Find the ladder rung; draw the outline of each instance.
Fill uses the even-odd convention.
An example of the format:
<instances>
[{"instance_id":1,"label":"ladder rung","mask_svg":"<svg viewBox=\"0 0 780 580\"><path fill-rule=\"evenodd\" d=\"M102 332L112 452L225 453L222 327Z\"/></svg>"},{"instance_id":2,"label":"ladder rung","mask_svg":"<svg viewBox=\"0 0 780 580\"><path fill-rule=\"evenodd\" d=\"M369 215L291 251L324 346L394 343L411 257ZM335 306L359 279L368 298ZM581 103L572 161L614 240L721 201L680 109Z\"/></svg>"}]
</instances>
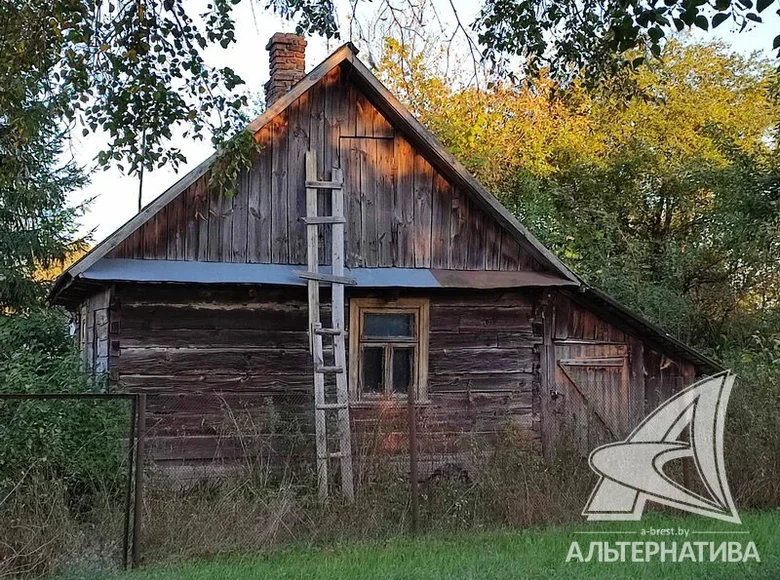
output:
<instances>
[{"instance_id":1,"label":"ladder rung","mask_svg":"<svg viewBox=\"0 0 780 580\"><path fill-rule=\"evenodd\" d=\"M322 374L329 373L343 373L344 371L343 367L339 366L317 366L314 371Z\"/></svg>"},{"instance_id":2,"label":"ladder rung","mask_svg":"<svg viewBox=\"0 0 780 580\"><path fill-rule=\"evenodd\" d=\"M343 185L341 182L312 180L306 180L306 188L319 189L341 189Z\"/></svg>"},{"instance_id":3,"label":"ladder rung","mask_svg":"<svg viewBox=\"0 0 780 580\"><path fill-rule=\"evenodd\" d=\"M321 410L339 410L348 408L348 403L322 403L315 408Z\"/></svg>"},{"instance_id":4,"label":"ladder rung","mask_svg":"<svg viewBox=\"0 0 780 580\"><path fill-rule=\"evenodd\" d=\"M305 279L338 284L351 285L355 285L358 283L354 279L341 276L336 276L329 274L304 271L298 271L294 273L300 277Z\"/></svg>"},{"instance_id":5,"label":"ladder rung","mask_svg":"<svg viewBox=\"0 0 780 580\"><path fill-rule=\"evenodd\" d=\"M331 224L345 224L346 222L345 217L330 216L315 216L313 217L301 217L300 219L306 224L310 226L316 225Z\"/></svg>"},{"instance_id":6,"label":"ladder rung","mask_svg":"<svg viewBox=\"0 0 780 580\"><path fill-rule=\"evenodd\" d=\"M337 336L343 333L343 329L333 328L315 328L314 332L318 335L325 336Z\"/></svg>"},{"instance_id":7,"label":"ladder rung","mask_svg":"<svg viewBox=\"0 0 780 580\"><path fill-rule=\"evenodd\" d=\"M341 452L330 452L332 453L327 453L324 455L320 455L319 458L320 459L339 458L347 456L347 455Z\"/></svg>"}]
</instances>

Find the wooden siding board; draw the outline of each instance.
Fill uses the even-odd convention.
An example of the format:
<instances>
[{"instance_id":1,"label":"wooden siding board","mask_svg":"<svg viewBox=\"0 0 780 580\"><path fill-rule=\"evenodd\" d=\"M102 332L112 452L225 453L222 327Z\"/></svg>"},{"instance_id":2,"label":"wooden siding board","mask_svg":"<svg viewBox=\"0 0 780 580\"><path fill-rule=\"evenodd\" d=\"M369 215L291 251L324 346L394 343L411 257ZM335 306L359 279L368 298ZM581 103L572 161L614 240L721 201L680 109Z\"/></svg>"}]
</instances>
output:
<instances>
[{"instance_id":1,"label":"wooden siding board","mask_svg":"<svg viewBox=\"0 0 780 580\"><path fill-rule=\"evenodd\" d=\"M433 176L432 219L431 264L433 268L440 268L445 269L451 266L450 256L452 248L450 234L451 236L450 217L452 210L452 194L450 184L438 173Z\"/></svg>"},{"instance_id":2,"label":"wooden siding board","mask_svg":"<svg viewBox=\"0 0 780 580\"><path fill-rule=\"evenodd\" d=\"M261 130L257 138L260 149L258 156L253 165L253 169L250 175L250 189L248 203L248 261L255 263L270 263L272 256L272 184L273 180L272 169L272 124Z\"/></svg>"},{"instance_id":3,"label":"wooden siding board","mask_svg":"<svg viewBox=\"0 0 780 580\"><path fill-rule=\"evenodd\" d=\"M377 162L377 142L373 139L360 138L353 139L360 151L360 198L361 228L361 252L363 267L375 267L379 265L378 214L379 191L377 186L379 180ZM368 124L368 129L372 131L372 124Z\"/></svg>"},{"instance_id":4,"label":"wooden siding board","mask_svg":"<svg viewBox=\"0 0 780 580\"><path fill-rule=\"evenodd\" d=\"M433 178L433 167L420 155L415 153L414 169L415 229L414 241L415 245L415 267L430 267L431 261L432 194Z\"/></svg>"},{"instance_id":5,"label":"wooden siding board","mask_svg":"<svg viewBox=\"0 0 780 580\"><path fill-rule=\"evenodd\" d=\"M450 267L457 269L466 269L468 252L467 223L469 218L468 203L464 193L460 190L454 190L452 196L451 204L450 227L450 242L451 246L450 255Z\"/></svg>"},{"instance_id":6,"label":"wooden siding board","mask_svg":"<svg viewBox=\"0 0 780 580\"><path fill-rule=\"evenodd\" d=\"M326 143L326 126L325 117L328 104L328 93L332 92L332 85L337 80L332 73L339 73L337 68L328 75L310 90L310 136L309 149L315 154L316 166L316 174L319 179L326 181L331 179L331 171L333 167L333 149L330 143ZM331 246L331 233L329 227L320 227L318 233L319 264L330 264ZM317 195L318 199L317 204L319 215L332 215L331 192L327 190L318 190Z\"/></svg>"},{"instance_id":7,"label":"wooden siding board","mask_svg":"<svg viewBox=\"0 0 780 580\"><path fill-rule=\"evenodd\" d=\"M236 195L233 200L232 230L231 239L230 261L240 263L247 262L248 230L248 204L252 189L252 184L251 171L242 171L239 178Z\"/></svg>"},{"instance_id":8,"label":"wooden siding board","mask_svg":"<svg viewBox=\"0 0 780 580\"><path fill-rule=\"evenodd\" d=\"M341 165L345 176L347 261L349 266L404 267L432 267L482 270L536 268L540 267L498 222L493 222L462 187L449 184L372 103L350 77L350 66L334 68L257 133L256 138L262 149L247 179L240 184L241 194L231 200L222 199L206 189L208 173L195 181L164 209L112 251L111 256L215 261L302 264L305 257L305 227L299 219L303 213L303 156L309 148L317 151L319 177L328 181L333 165ZM321 228L320 245L322 263L329 263L329 228ZM330 213L328 191L319 193L321 215Z\"/></svg>"},{"instance_id":9,"label":"wooden siding board","mask_svg":"<svg viewBox=\"0 0 780 580\"><path fill-rule=\"evenodd\" d=\"M271 197L272 201L271 240L271 259L273 263L288 263L290 258L289 254L288 205L287 201L288 183L288 173L287 169L288 157L288 137L289 129L288 116L286 112L282 112L272 123L273 127L272 168Z\"/></svg>"},{"instance_id":10,"label":"wooden siding board","mask_svg":"<svg viewBox=\"0 0 780 580\"><path fill-rule=\"evenodd\" d=\"M394 165L394 139L390 139L375 139L376 147L375 193L376 197L375 212L376 216L377 266L393 264L393 205L395 196L396 180ZM377 113L378 118L382 116Z\"/></svg>"},{"instance_id":11,"label":"wooden siding board","mask_svg":"<svg viewBox=\"0 0 780 580\"><path fill-rule=\"evenodd\" d=\"M288 225L289 263L298 264L306 264L306 227L301 218L306 215L305 160L305 155L310 145L309 137L311 117L310 99L307 91L288 109L289 115L289 125L287 145L288 149L287 173L288 177L287 191L288 209Z\"/></svg>"},{"instance_id":12,"label":"wooden siding board","mask_svg":"<svg viewBox=\"0 0 780 580\"><path fill-rule=\"evenodd\" d=\"M344 167L344 173L345 185L344 190L345 200L345 212L346 222L345 227L346 263L347 267L361 267L365 265L362 238L362 187L361 170L363 153L361 147L361 140L353 138L343 138L341 142L341 156Z\"/></svg>"},{"instance_id":13,"label":"wooden siding board","mask_svg":"<svg viewBox=\"0 0 780 580\"><path fill-rule=\"evenodd\" d=\"M395 140L395 157L396 183L394 203L394 249L396 256L392 264L398 267L415 267L414 240L414 210L415 206L414 187L414 152L410 144L403 137L397 136Z\"/></svg>"}]
</instances>

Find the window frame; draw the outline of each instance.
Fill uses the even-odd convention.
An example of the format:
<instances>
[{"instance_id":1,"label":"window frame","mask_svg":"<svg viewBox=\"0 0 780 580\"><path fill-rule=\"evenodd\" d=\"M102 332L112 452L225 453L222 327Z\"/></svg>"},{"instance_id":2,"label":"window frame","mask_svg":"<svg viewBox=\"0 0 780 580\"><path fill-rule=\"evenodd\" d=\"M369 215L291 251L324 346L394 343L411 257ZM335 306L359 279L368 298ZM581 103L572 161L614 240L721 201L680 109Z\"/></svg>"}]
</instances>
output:
<instances>
[{"instance_id":1,"label":"window frame","mask_svg":"<svg viewBox=\"0 0 780 580\"><path fill-rule=\"evenodd\" d=\"M392 382L392 363L388 360L393 348L414 348L413 365L410 388L415 388L415 403L429 403L427 386L428 370L429 311L429 298L404 298L393 300L387 300L376 298L351 298L349 304L350 321L349 332L349 390L351 404L359 404L374 405L384 401L408 401L408 394L389 392ZM414 314L413 337L364 338L363 333L366 314ZM384 392L373 394L364 392L362 383L363 379L363 349L367 346L384 347Z\"/></svg>"}]
</instances>

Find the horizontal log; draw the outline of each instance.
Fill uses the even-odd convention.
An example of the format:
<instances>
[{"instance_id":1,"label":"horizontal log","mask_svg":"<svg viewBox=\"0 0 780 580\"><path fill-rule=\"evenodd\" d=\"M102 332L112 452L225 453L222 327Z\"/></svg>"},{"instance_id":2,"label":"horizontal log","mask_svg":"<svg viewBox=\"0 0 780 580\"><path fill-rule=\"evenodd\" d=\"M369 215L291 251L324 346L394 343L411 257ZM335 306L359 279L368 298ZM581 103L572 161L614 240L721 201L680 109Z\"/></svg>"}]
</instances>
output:
<instances>
[{"instance_id":1,"label":"horizontal log","mask_svg":"<svg viewBox=\"0 0 780 580\"><path fill-rule=\"evenodd\" d=\"M499 348L471 349L454 348L438 350L430 353L429 362L429 374L461 374L465 375L502 372L507 373L515 373L520 372L531 373L538 361L538 356L529 349Z\"/></svg>"},{"instance_id":2,"label":"horizontal log","mask_svg":"<svg viewBox=\"0 0 780 580\"><path fill-rule=\"evenodd\" d=\"M257 392L270 395L288 392L296 392L306 397L313 392L313 378L308 375L268 375L264 373L249 372L237 374L208 373L192 375L160 374L119 374L118 389L131 392L201 394L205 395L212 394L216 391L231 392Z\"/></svg>"},{"instance_id":3,"label":"horizontal log","mask_svg":"<svg viewBox=\"0 0 780 580\"><path fill-rule=\"evenodd\" d=\"M428 392L432 396L440 392L458 392L505 391L526 390L530 392L533 388L534 382L538 377L533 373L516 372L512 373L459 374L446 373L436 374L428 373Z\"/></svg>"},{"instance_id":4,"label":"horizontal log","mask_svg":"<svg viewBox=\"0 0 780 580\"><path fill-rule=\"evenodd\" d=\"M124 306L132 303L143 304L176 304L191 305L195 303L214 303L227 304L236 303L263 304L273 302L277 303L298 302L306 303L306 289L294 287L280 289L256 286L232 285L202 285L158 284L117 284L115 294L117 299Z\"/></svg>"},{"instance_id":5,"label":"horizontal log","mask_svg":"<svg viewBox=\"0 0 780 580\"><path fill-rule=\"evenodd\" d=\"M481 304L488 304L497 307L525 307L532 308L537 300L536 291L531 289L524 289L520 290L484 290L476 291L460 290L444 293L438 293L430 299L432 305L447 307L471 307Z\"/></svg>"},{"instance_id":6,"label":"horizontal log","mask_svg":"<svg viewBox=\"0 0 780 580\"><path fill-rule=\"evenodd\" d=\"M430 322L431 332L476 331L483 331L522 332L531 337L532 333L532 324L533 312L531 307L524 306L514 307L498 307L490 305L478 306L448 307L432 304L430 308Z\"/></svg>"},{"instance_id":7,"label":"horizontal log","mask_svg":"<svg viewBox=\"0 0 780 580\"><path fill-rule=\"evenodd\" d=\"M194 329L207 330L238 329L276 331L299 331L308 329L308 309L306 304L278 304L268 305L261 308L233 308L161 305L126 305L122 307L121 335L129 328L147 332L172 329Z\"/></svg>"},{"instance_id":8,"label":"horizontal log","mask_svg":"<svg viewBox=\"0 0 780 580\"><path fill-rule=\"evenodd\" d=\"M228 347L235 347L244 345L271 348L283 348L308 349L309 345L307 331L303 329L293 331L254 329L233 329L219 328L213 329L195 328L159 328L151 331L138 326L123 327L121 331L121 347L126 348L149 347L191 347L205 346L213 348Z\"/></svg>"},{"instance_id":9,"label":"horizontal log","mask_svg":"<svg viewBox=\"0 0 780 580\"><path fill-rule=\"evenodd\" d=\"M208 373L229 374L238 374L251 373L255 374L311 376L313 369L311 355L305 350L261 348L251 350L241 349L187 349L165 348L128 348L123 350L117 361L119 374L190 375L199 375Z\"/></svg>"}]
</instances>

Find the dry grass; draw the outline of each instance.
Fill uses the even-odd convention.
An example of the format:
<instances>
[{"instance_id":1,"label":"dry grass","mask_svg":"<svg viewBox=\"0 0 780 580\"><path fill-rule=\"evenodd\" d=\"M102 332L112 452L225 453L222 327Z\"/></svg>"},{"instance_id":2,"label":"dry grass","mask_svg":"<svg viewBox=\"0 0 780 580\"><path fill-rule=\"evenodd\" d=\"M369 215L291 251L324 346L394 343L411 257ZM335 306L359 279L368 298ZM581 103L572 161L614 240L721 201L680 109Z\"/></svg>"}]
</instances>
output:
<instances>
[{"instance_id":1,"label":"dry grass","mask_svg":"<svg viewBox=\"0 0 780 580\"><path fill-rule=\"evenodd\" d=\"M73 505L63 484L40 473L26 475L24 481L0 499L0 578L13 577L39 577L57 568L76 566L80 568L115 569L121 564L122 533L124 517L120 502L106 500L105 496L94 495L88 508Z\"/></svg>"}]
</instances>

